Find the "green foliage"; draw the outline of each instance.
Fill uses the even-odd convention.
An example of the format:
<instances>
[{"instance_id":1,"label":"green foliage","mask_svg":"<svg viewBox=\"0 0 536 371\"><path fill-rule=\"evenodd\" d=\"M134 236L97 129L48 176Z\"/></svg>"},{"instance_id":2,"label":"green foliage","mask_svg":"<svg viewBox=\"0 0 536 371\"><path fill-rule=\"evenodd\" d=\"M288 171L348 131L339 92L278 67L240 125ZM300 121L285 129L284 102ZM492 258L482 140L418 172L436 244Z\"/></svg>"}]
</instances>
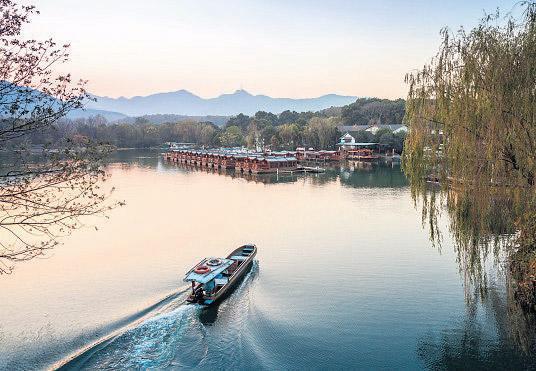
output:
<instances>
[{"instance_id":1,"label":"green foliage","mask_svg":"<svg viewBox=\"0 0 536 371\"><path fill-rule=\"evenodd\" d=\"M389 148L393 148L393 147L395 143L395 137L393 133L389 131L389 132L382 133L378 138L378 143L379 143L383 146Z\"/></svg>"},{"instance_id":2,"label":"green foliage","mask_svg":"<svg viewBox=\"0 0 536 371\"><path fill-rule=\"evenodd\" d=\"M334 149L341 134L336 127L342 123L339 114L346 108L333 107L319 112L305 112L285 111L278 115L261 111L252 116L241 114L231 117L222 129L209 122L198 122L193 119L176 122L162 122L166 115L145 116L131 119L123 123L108 123L103 116L96 116L84 119L69 120L65 119L53 129L50 129L30 135L30 142L34 144L53 143L64 137L75 135L85 137L99 143L110 144L120 148L142 148L159 146L166 142L182 142L193 143L205 146L231 146L244 145L250 148L261 148L268 145L275 150L280 149L293 150L297 147L306 146L318 149ZM379 142L380 136L365 131L351 132L358 142ZM384 150L394 148L399 154L403 147L399 135L388 140L386 135ZM391 132L383 128L379 133ZM174 115L168 115L171 119Z\"/></svg>"},{"instance_id":3,"label":"green foliage","mask_svg":"<svg viewBox=\"0 0 536 371\"><path fill-rule=\"evenodd\" d=\"M99 116L86 119L64 120L45 130L35 132L28 136L29 144L44 145L57 143L66 138L76 137L90 139L93 143L109 144L119 148L144 148L161 146L164 142L180 142L195 143L207 146L215 146L219 145L218 139L221 129L210 123L187 122L173 123L166 123L157 125L140 121L136 124L108 124L104 118ZM20 140L10 143L12 149L21 145Z\"/></svg>"},{"instance_id":4,"label":"green foliage","mask_svg":"<svg viewBox=\"0 0 536 371\"><path fill-rule=\"evenodd\" d=\"M361 130L356 132L352 132L351 135L355 138L356 142L366 143L369 142L376 142L376 140L375 135L370 132L363 130Z\"/></svg>"},{"instance_id":5,"label":"green foliage","mask_svg":"<svg viewBox=\"0 0 536 371\"><path fill-rule=\"evenodd\" d=\"M339 122L338 118L329 118L313 117L309 122L304 132L304 141L306 146L315 148L316 149L333 149L338 140L340 133L337 128Z\"/></svg>"},{"instance_id":6,"label":"green foliage","mask_svg":"<svg viewBox=\"0 0 536 371\"><path fill-rule=\"evenodd\" d=\"M378 129L374 135L374 139L376 142L380 142L380 138L385 135L393 136L392 131L387 128L380 128L379 131Z\"/></svg>"},{"instance_id":7,"label":"green foliage","mask_svg":"<svg viewBox=\"0 0 536 371\"><path fill-rule=\"evenodd\" d=\"M299 118L300 114L294 111L292 111L286 110L281 113L278 118L278 123L279 125L283 125L292 123L296 122Z\"/></svg>"},{"instance_id":8,"label":"green foliage","mask_svg":"<svg viewBox=\"0 0 536 371\"><path fill-rule=\"evenodd\" d=\"M376 98L359 98L356 102L344 107L343 107L341 116L345 125L367 125L375 123L388 124L401 124L404 117L405 111L405 101L402 99L392 100Z\"/></svg>"},{"instance_id":9,"label":"green foliage","mask_svg":"<svg viewBox=\"0 0 536 371\"><path fill-rule=\"evenodd\" d=\"M393 148L398 154L402 154L403 152L405 140L407 133L405 132L399 132L394 134L394 143Z\"/></svg>"},{"instance_id":10,"label":"green foliage","mask_svg":"<svg viewBox=\"0 0 536 371\"><path fill-rule=\"evenodd\" d=\"M264 142L265 143L269 143L272 141L272 137L274 137L277 133L276 129L271 125L267 125L262 129L261 136L261 137Z\"/></svg>"},{"instance_id":11,"label":"green foliage","mask_svg":"<svg viewBox=\"0 0 536 371\"><path fill-rule=\"evenodd\" d=\"M294 149L298 146L305 145L321 149L334 148L340 134L336 127L341 120L336 117L326 117L328 111L316 112L296 112L287 110L278 115L262 111L257 112L253 117L246 116L241 114L231 118L225 127L235 126L240 128L245 144L250 148L255 148L258 146L271 146L272 149Z\"/></svg>"},{"instance_id":12,"label":"green foliage","mask_svg":"<svg viewBox=\"0 0 536 371\"><path fill-rule=\"evenodd\" d=\"M334 110L325 110L318 113L285 111L278 116L260 111L252 117L241 114L230 118L223 129L209 122L185 121L156 124L151 122L151 117L147 116L135 118L133 124L123 123L110 124L103 116L96 116L85 119L65 120L54 128L34 133L30 137L30 142L34 144L54 143L62 138L74 135L85 137L99 143L110 144L120 148L143 148L160 146L166 142L182 142L193 143L209 147L222 145L227 146L245 145L249 148L261 148L268 145L275 150L279 149L292 150L300 146L306 146L318 149L334 149L341 134L337 129L341 119L337 116L326 116L326 113ZM379 142L380 133L392 133L387 129L382 129L375 135L365 131L351 132L358 142ZM399 154L402 149L401 137L395 135L393 139L386 142L386 149L394 148Z\"/></svg>"},{"instance_id":13,"label":"green foliage","mask_svg":"<svg viewBox=\"0 0 536 371\"><path fill-rule=\"evenodd\" d=\"M301 142L302 132L301 134L301 129L297 124L293 123L292 124L283 124L277 128L277 133L281 141L281 146L285 149L289 150L293 150L298 147Z\"/></svg>"},{"instance_id":14,"label":"green foliage","mask_svg":"<svg viewBox=\"0 0 536 371\"><path fill-rule=\"evenodd\" d=\"M251 118L248 116L241 113L239 115L231 117L227 123L226 123L225 127L236 126L242 129L243 130L247 130L248 127L250 123Z\"/></svg>"},{"instance_id":15,"label":"green foliage","mask_svg":"<svg viewBox=\"0 0 536 371\"><path fill-rule=\"evenodd\" d=\"M277 125L278 123L278 116L272 113L263 111L259 111L255 113L254 118L257 120L261 120L267 122L272 125Z\"/></svg>"},{"instance_id":16,"label":"green foliage","mask_svg":"<svg viewBox=\"0 0 536 371\"><path fill-rule=\"evenodd\" d=\"M536 2L523 2L524 12L520 18L501 18L499 14L487 16L472 31L461 30L454 34L447 29L442 30L443 41L435 58L419 72L407 75L406 79L409 84L405 121L409 128L403 155L403 167L410 181L413 196L423 200L423 221L428 221L432 238L436 239L437 223L442 201L446 200L447 209L457 247L458 259L468 281L485 287L484 259L491 252L498 256L520 260L518 252L529 254L536 251L534 218L536 205ZM437 198L435 189L427 189L425 181L427 177L432 177L442 185Z\"/></svg>"},{"instance_id":17,"label":"green foliage","mask_svg":"<svg viewBox=\"0 0 536 371\"><path fill-rule=\"evenodd\" d=\"M234 147L241 146L244 140L243 135L241 129L237 126L228 126L225 130L220 136L220 142L222 146L227 147Z\"/></svg>"},{"instance_id":18,"label":"green foliage","mask_svg":"<svg viewBox=\"0 0 536 371\"><path fill-rule=\"evenodd\" d=\"M406 120L411 131L406 141L406 167L411 173L435 171L443 180L449 177L483 184L494 183L534 186L536 177L536 60L536 5L532 4L527 7L523 20L508 19L505 25L498 15L486 17L476 28L469 32L462 30L455 34L442 30L443 42L437 57L420 72L406 76L410 87L408 98Z\"/></svg>"}]
</instances>

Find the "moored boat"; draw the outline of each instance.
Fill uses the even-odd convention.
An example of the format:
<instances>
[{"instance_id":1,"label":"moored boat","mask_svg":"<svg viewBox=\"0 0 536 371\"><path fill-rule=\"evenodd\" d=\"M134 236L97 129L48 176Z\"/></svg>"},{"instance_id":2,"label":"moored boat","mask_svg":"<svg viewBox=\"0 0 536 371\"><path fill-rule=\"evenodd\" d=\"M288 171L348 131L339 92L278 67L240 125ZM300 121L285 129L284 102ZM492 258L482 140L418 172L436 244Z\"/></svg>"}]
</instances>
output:
<instances>
[{"instance_id":1,"label":"moored boat","mask_svg":"<svg viewBox=\"0 0 536 371\"><path fill-rule=\"evenodd\" d=\"M375 153L370 149L358 149L354 150L349 150L347 155L347 159L349 160L370 161L375 161L381 159L381 157L379 154Z\"/></svg>"},{"instance_id":2,"label":"moored boat","mask_svg":"<svg viewBox=\"0 0 536 371\"><path fill-rule=\"evenodd\" d=\"M244 276L250 269L257 251L257 247L253 243L239 247L225 258L206 258L202 260L186 273L184 280L192 283L192 291L186 300L191 303L197 303L205 305L211 305L224 298Z\"/></svg>"}]
</instances>

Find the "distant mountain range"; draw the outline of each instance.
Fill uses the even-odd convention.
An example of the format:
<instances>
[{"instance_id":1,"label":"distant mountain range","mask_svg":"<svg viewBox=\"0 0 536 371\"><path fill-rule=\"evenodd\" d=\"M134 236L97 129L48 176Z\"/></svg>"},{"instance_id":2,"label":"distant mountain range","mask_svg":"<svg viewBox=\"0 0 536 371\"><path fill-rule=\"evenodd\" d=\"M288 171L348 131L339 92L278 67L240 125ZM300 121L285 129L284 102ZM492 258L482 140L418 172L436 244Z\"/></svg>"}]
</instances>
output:
<instances>
[{"instance_id":1,"label":"distant mountain range","mask_svg":"<svg viewBox=\"0 0 536 371\"><path fill-rule=\"evenodd\" d=\"M46 94L39 90L28 87L20 86L4 80L0 80L0 90L2 90L2 94L0 94L0 104L2 108L0 111L0 115L4 115L8 114L10 108L15 104L19 107L19 110L25 109L31 113L35 108L37 102L50 108L57 111L61 106L61 102L56 98ZM75 109L68 112L66 117L71 119L84 118L100 115L105 117L109 121L115 121L128 117L122 113L105 110L86 108L84 109Z\"/></svg>"},{"instance_id":2,"label":"distant mountain range","mask_svg":"<svg viewBox=\"0 0 536 371\"><path fill-rule=\"evenodd\" d=\"M226 116L236 115L240 113L251 115L258 111L265 111L277 114L287 110L302 112L307 111L316 111L335 106L343 106L354 102L358 98L354 96L345 96L330 94L314 98L295 99L289 98L274 98L264 95L253 95L244 90L238 90L231 94L224 94L214 98L204 99L185 90L181 90L173 92L152 94L148 96L138 96L130 98L114 98L94 96L97 100L96 102L88 102L87 109L110 111L130 116L140 116L156 114L172 114L192 116L205 116L209 115Z\"/></svg>"},{"instance_id":3,"label":"distant mountain range","mask_svg":"<svg viewBox=\"0 0 536 371\"><path fill-rule=\"evenodd\" d=\"M229 117L241 113L252 115L258 111L265 111L278 114L286 110L301 112L312 111L319 111L347 105L356 101L357 97L330 94L314 98L293 99L289 98L274 98L264 95L253 95L244 90L238 90L231 94L224 94L214 98L204 99L185 90L180 90L175 92L160 93L142 97L138 96L130 98L114 98L93 96L97 101L87 101L84 109L72 110L67 114L67 118L74 119L101 115L110 122L120 121L127 122L134 122L136 117L141 117L155 123L188 120L213 122L217 125L223 125ZM50 104L55 105L56 100L35 89L29 88L19 88L37 97L43 97ZM0 96L0 102L5 106L19 98L11 94L6 96ZM11 84L6 81L0 81L0 87Z\"/></svg>"},{"instance_id":4,"label":"distant mountain range","mask_svg":"<svg viewBox=\"0 0 536 371\"><path fill-rule=\"evenodd\" d=\"M119 120L123 123L135 123L139 120L143 121L144 120L154 124L158 124L174 122L184 122L188 121L201 122L210 122L218 126L222 126L229 120L230 116L217 116L213 115L199 116L193 116L173 114L155 114L151 115L146 115L134 117L125 116ZM104 112L110 112L108 111L101 111Z\"/></svg>"},{"instance_id":5,"label":"distant mountain range","mask_svg":"<svg viewBox=\"0 0 536 371\"><path fill-rule=\"evenodd\" d=\"M86 118L99 115L104 117L107 121L111 122L129 118L124 114L117 112L103 110L95 109L91 109L85 108L87 109L76 109L69 112L66 116L67 118L71 119Z\"/></svg>"}]
</instances>

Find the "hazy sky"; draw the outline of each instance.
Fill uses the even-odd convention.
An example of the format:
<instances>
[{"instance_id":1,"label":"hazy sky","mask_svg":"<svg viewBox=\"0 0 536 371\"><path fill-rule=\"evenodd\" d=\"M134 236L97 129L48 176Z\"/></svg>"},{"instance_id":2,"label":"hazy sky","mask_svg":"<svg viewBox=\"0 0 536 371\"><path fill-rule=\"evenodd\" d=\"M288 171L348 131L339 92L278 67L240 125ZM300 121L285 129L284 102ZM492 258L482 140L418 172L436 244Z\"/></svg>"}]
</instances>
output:
<instances>
[{"instance_id":1,"label":"hazy sky","mask_svg":"<svg viewBox=\"0 0 536 371\"><path fill-rule=\"evenodd\" d=\"M71 42L72 54L69 70L74 76L90 80L89 90L97 95L122 96L145 95L158 92L186 89L203 97L210 97L243 88L254 94L265 94L277 97L311 97L331 93L361 96L405 97L407 88L403 82L405 73L422 66L437 51L440 28L446 25L453 28L473 26L484 14L484 10L492 12L498 7L509 11L518 0L454 0L444 1L422 0L399 1L389 0L333 0L329 1L307 0L224 0L33 0L41 12L27 29L26 35L39 38L53 37L60 42Z\"/></svg>"}]
</instances>

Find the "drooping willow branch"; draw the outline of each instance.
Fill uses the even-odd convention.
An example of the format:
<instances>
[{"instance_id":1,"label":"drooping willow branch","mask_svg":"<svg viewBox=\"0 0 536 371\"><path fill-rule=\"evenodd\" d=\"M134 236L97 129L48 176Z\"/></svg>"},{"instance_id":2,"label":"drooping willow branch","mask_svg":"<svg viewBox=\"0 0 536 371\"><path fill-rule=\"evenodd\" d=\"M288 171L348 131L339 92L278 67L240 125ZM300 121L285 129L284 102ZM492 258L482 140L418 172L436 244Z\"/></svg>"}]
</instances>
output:
<instances>
[{"instance_id":1,"label":"drooping willow branch","mask_svg":"<svg viewBox=\"0 0 536 371\"><path fill-rule=\"evenodd\" d=\"M462 30L454 33L447 29L440 31L443 39L438 52L431 62L421 70L407 75L406 80L409 85L405 120L409 128L403 155L403 168L409 179L414 198L423 200L423 222L429 222L432 238L438 242L438 214L446 209L450 221L452 234L455 240L461 270L470 281L485 284L485 278L482 274L483 262L490 251L497 253L497 246L508 246L509 256L522 250L527 254L536 250L536 228L530 221L536 207L536 5L533 0L520 3L523 11L519 16L508 15L505 19L498 13L487 16L471 31ZM438 182L441 188L427 188L427 180Z\"/></svg>"}]
</instances>

